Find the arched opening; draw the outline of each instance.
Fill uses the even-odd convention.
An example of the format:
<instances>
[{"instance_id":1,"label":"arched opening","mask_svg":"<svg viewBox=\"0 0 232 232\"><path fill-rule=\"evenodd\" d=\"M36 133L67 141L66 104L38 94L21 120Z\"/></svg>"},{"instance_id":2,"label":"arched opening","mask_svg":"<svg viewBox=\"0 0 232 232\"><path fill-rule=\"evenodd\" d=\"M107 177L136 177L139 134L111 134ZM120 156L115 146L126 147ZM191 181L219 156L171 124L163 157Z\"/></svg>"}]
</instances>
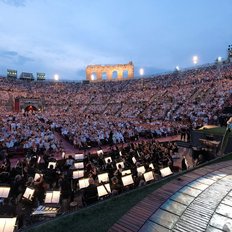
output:
<instances>
[{"instance_id":1,"label":"arched opening","mask_svg":"<svg viewBox=\"0 0 232 232\"><path fill-rule=\"evenodd\" d=\"M123 78L128 78L128 70L123 70Z\"/></svg>"},{"instance_id":2,"label":"arched opening","mask_svg":"<svg viewBox=\"0 0 232 232\"><path fill-rule=\"evenodd\" d=\"M117 71L113 71L112 74L112 79L117 79L118 77L118 72Z\"/></svg>"},{"instance_id":3,"label":"arched opening","mask_svg":"<svg viewBox=\"0 0 232 232\"><path fill-rule=\"evenodd\" d=\"M93 72L91 75L91 81L93 81L97 80L97 76L96 72Z\"/></svg>"},{"instance_id":4,"label":"arched opening","mask_svg":"<svg viewBox=\"0 0 232 232\"><path fill-rule=\"evenodd\" d=\"M30 105L25 108L25 112L31 112L29 111L33 112L31 111L37 111L38 110L35 106L31 105Z\"/></svg>"},{"instance_id":5,"label":"arched opening","mask_svg":"<svg viewBox=\"0 0 232 232\"><path fill-rule=\"evenodd\" d=\"M107 73L106 72L102 72L102 80L107 80Z\"/></svg>"}]
</instances>

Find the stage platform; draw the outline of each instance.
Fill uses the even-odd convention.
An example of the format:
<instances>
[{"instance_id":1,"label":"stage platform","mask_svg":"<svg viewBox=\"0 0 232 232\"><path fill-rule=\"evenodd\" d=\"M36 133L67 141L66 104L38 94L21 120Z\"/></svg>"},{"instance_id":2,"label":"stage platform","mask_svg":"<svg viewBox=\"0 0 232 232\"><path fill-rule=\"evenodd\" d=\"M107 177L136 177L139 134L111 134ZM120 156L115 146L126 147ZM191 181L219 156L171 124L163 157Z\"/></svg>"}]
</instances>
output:
<instances>
[{"instance_id":1,"label":"stage platform","mask_svg":"<svg viewBox=\"0 0 232 232\"><path fill-rule=\"evenodd\" d=\"M232 161L228 161L206 166L197 169L171 181L167 184L156 190L135 206L125 215L120 219L110 228L109 232L133 232L137 231L142 232L166 232L170 231L179 232L195 232L206 231L211 232L232 231Z\"/></svg>"}]
</instances>

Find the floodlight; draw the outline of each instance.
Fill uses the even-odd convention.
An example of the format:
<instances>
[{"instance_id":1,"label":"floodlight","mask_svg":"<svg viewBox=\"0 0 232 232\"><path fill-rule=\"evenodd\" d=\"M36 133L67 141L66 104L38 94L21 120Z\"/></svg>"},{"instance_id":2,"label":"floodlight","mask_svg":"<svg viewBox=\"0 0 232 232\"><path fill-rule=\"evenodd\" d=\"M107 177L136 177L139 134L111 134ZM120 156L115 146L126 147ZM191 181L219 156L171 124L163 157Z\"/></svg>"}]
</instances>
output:
<instances>
[{"instance_id":1,"label":"floodlight","mask_svg":"<svg viewBox=\"0 0 232 232\"><path fill-rule=\"evenodd\" d=\"M193 63L196 64L198 63L199 59L197 55L194 55L192 59Z\"/></svg>"}]
</instances>

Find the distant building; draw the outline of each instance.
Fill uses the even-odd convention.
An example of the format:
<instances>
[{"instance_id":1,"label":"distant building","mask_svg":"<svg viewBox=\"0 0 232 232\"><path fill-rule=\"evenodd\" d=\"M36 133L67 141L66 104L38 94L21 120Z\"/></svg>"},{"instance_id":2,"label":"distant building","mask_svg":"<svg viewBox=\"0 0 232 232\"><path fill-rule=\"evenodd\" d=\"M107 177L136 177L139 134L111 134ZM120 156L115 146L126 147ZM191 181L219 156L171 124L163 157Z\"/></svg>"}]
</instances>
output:
<instances>
[{"instance_id":1,"label":"distant building","mask_svg":"<svg viewBox=\"0 0 232 232\"><path fill-rule=\"evenodd\" d=\"M127 64L105 65L91 65L87 66L86 71L86 80L90 82L100 81L109 80L124 80L133 79L134 77L134 66L132 62L130 62Z\"/></svg>"},{"instance_id":2,"label":"distant building","mask_svg":"<svg viewBox=\"0 0 232 232\"><path fill-rule=\"evenodd\" d=\"M20 75L20 78L18 79L24 80L33 81L34 79L33 73L22 72Z\"/></svg>"},{"instance_id":3,"label":"distant building","mask_svg":"<svg viewBox=\"0 0 232 232\"><path fill-rule=\"evenodd\" d=\"M12 79L17 79L17 70L9 69L7 69L7 78Z\"/></svg>"},{"instance_id":4,"label":"distant building","mask_svg":"<svg viewBox=\"0 0 232 232\"><path fill-rule=\"evenodd\" d=\"M45 73L43 73L37 72L37 80L39 81L47 79L45 77Z\"/></svg>"}]
</instances>

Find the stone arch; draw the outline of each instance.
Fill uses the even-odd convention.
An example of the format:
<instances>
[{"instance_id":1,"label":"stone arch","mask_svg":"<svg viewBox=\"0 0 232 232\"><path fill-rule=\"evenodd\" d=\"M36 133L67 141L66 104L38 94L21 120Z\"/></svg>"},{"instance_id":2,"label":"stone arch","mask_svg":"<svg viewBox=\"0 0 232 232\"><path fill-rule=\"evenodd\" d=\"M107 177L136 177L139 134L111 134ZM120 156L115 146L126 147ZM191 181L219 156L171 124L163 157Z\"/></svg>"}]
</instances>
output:
<instances>
[{"instance_id":1,"label":"stone arch","mask_svg":"<svg viewBox=\"0 0 232 232\"><path fill-rule=\"evenodd\" d=\"M97 73L96 72L92 72L91 75L91 81L96 81L97 79Z\"/></svg>"},{"instance_id":2,"label":"stone arch","mask_svg":"<svg viewBox=\"0 0 232 232\"><path fill-rule=\"evenodd\" d=\"M26 105L24 109L26 112L29 111L38 111L37 107L33 105Z\"/></svg>"},{"instance_id":3,"label":"stone arch","mask_svg":"<svg viewBox=\"0 0 232 232\"><path fill-rule=\"evenodd\" d=\"M102 77L102 80L107 80L108 74L107 76L107 72L103 71L105 72L102 72L102 76L101 74Z\"/></svg>"},{"instance_id":4,"label":"stone arch","mask_svg":"<svg viewBox=\"0 0 232 232\"><path fill-rule=\"evenodd\" d=\"M128 78L128 70L123 70L123 76L124 80L126 78Z\"/></svg>"},{"instance_id":5,"label":"stone arch","mask_svg":"<svg viewBox=\"0 0 232 232\"><path fill-rule=\"evenodd\" d=\"M132 62L127 63L129 64L108 65L91 65L87 66L86 71L86 79L91 82L96 81L101 81L105 79L107 80L111 80L113 79L115 80L130 79L134 78L134 66ZM113 78L113 72L116 71L117 73L117 77L115 78ZM96 78L93 78L91 77L92 73L96 73ZM127 72L128 74L129 75L125 75L124 72ZM106 73L106 77L104 75L103 77L103 73Z\"/></svg>"},{"instance_id":6,"label":"stone arch","mask_svg":"<svg viewBox=\"0 0 232 232\"><path fill-rule=\"evenodd\" d=\"M112 79L117 79L118 77L118 71L116 70L115 69L112 73Z\"/></svg>"}]
</instances>

